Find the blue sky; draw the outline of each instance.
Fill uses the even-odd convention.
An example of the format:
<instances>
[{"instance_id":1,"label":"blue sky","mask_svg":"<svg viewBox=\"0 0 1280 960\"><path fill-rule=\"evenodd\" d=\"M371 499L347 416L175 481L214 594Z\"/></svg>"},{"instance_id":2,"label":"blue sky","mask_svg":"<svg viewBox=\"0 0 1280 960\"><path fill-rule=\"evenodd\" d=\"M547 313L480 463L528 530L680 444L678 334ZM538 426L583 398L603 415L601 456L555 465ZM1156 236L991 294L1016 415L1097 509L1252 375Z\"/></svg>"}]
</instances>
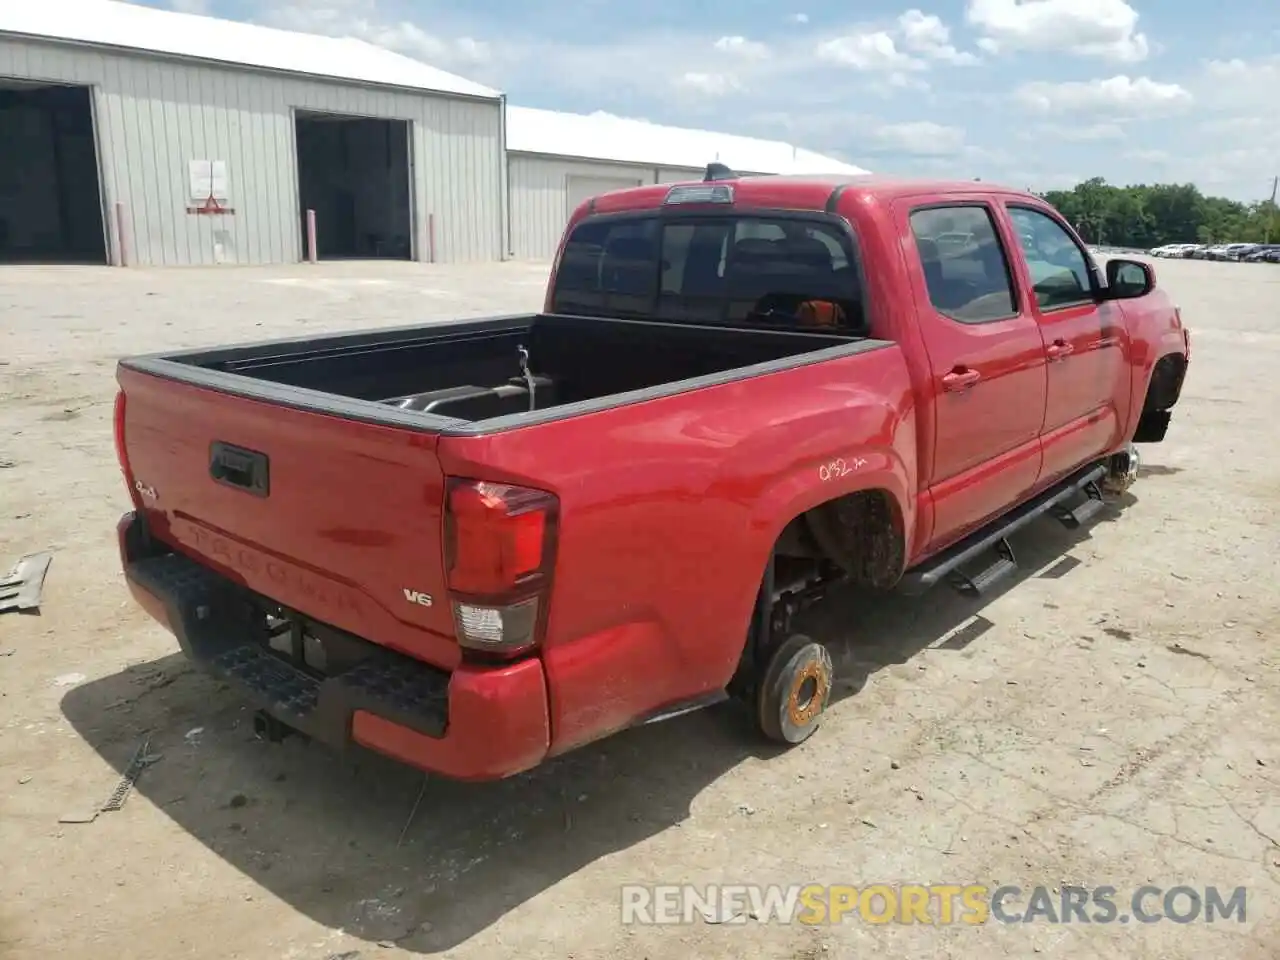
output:
<instances>
[{"instance_id":1,"label":"blue sky","mask_svg":"<svg viewBox=\"0 0 1280 960\"><path fill-rule=\"evenodd\" d=\"M513 103L578 112L604 111L661 122L789 141L881 172L976 177L1040 189L1064 186L1096 174L1114 182L1192 181L1206 191L1251 201L1265 196L1280 167L1280 3L1270 0L937 0L837 3L832 0L651 0L641 5L601 0L481 0L473 5L427 0L147 0L148 4L314 32L361 37L506 91Z\"/></svg>"}]
</instances>

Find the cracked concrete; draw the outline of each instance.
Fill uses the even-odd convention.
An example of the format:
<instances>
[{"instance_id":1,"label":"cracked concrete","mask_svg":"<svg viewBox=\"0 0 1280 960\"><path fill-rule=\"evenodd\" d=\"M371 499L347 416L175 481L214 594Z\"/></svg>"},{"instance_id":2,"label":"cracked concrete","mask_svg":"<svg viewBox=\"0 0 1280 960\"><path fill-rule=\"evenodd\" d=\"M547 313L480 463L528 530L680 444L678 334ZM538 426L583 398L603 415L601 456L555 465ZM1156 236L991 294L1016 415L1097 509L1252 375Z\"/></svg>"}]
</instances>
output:
<instances>
[{"instance_id":1,"label":"cracked concrete","mask_svg":"<svg viewBox=\"0 0 1280 960\"><path fill-rule=\"evenodd\" d=\"M0 617L0 957L129 955L133 960L365 959L398 956L813 960L831 958L1259 958L1280 956L1280 674L1272 642L1280 622L1280 462L1269 446L1280 401L1280 267L1171 261L1157 267L1193 332L1193 366L1167 442L1147 449L1139 485L1089 529L1072 533L1046 519L1015 538L1022 569L1014 584L980 605L941 591L918 600L840 595L815 612L809 630L829 643L841 672L839 697L817 738L786 754L762 748L733 710L718 710L623 734L504 783L469 786L431 781L373 757L255 741L243 703L181 661L170 638L128 602L114 553L113 522L126 503L109 436L113 365L119 354L537 307L546 268L519 264L444 269L409 265L323 265L314 269L137 270L5 269L0 287L0 560L44 548L56 551L39 616ZM1248 888L1246 922L900 924L823 927L763 923L622 927L619 884L678 883L980 883L1032 891L1113 885L1123 913L1138 886ZM108 795L144 735L162 759L146 770L123 810L74 826L57 817ZM399 837L419 792L423 801L402 843Z\"/></svg>"}]
</instances>

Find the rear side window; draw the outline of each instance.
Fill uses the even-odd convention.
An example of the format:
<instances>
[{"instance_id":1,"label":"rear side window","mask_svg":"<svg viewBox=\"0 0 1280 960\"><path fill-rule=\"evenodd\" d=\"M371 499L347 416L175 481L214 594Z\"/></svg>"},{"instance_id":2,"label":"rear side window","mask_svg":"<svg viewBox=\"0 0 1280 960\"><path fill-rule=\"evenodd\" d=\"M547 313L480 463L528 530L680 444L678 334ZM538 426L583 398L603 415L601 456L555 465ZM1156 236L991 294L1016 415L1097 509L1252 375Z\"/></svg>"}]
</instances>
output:
<instances>
[{"instance_id":1,"label":"rear side window","mask_svg":"<svg viewBox=\"0 0 1280 960\"><path fill-rule=\"evenodd\" d=\"M988 207L971 206L933 207L914 211L909 218L931 302L939 312L959 322L981 323L1010 318L1017 314L1009 264Z\"/></svg>"},{"instance_id":2,"label":"rear side window","mask_svg":"<svg viewBox=\"0 0 1280 960\"><path fill-rule=\"evenodd\" d=\"M565 247L557 275L555 291L555 311L561 313L602 313L631 316L646 314L653 299L658 237L656 219L584 222L577 226Z\"/></svg>"},{"instance_id":3,"label":"rear side window","mask_svg":"<svg viewBox=\"0 0 1280 960\"><path fill-rule=\"evenodd\" d=\"M1057 221L1040 211L1024 207L1009 207L1010 217L1022 240L1036 299L1041 309L1064 307L1092 300L1091 268L1084 252Z\"/></svg>"},{"instance_id":4,"label":"rear side window","mask_svg":"<svg viewBox=\"0 0 1280 960\"><path fill-rule=\"evenodd\" d=\"M701 218L610 218L580 223L569 237L555 283L552 306L555 312L629 317L635 316L681 322L815 328L860 335L866 332L858 274L849 239L830 221L783 217L729 215Z\"/></svg>"}]
</instances>

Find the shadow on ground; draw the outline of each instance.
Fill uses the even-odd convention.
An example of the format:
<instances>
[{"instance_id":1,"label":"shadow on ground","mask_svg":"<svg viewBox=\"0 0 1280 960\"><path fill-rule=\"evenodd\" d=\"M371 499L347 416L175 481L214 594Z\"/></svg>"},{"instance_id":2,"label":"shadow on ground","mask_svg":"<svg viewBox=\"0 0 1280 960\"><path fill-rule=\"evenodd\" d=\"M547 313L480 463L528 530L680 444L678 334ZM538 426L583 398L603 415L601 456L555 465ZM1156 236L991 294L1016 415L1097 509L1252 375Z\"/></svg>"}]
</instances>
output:
<instances>
[{"instance_id":1,"label":"shadow on ground","mask_svg":"<svg viewBox=\"0 0 1280 960\"><path fill-rule=\"evenodd\" d=\"M620 734L505 782L467 785L432 779L368 753L337 754L292 740L279 747L254 738L250 711L228 688L192 670L178 653L79 687L63 698L63 711L76 730L111 764L123 771L144 739L163 759L146 769L136 789L205 846L283 901L327 927L427 954L454 947L592 862L680 825L700 791L746 758L771 756L746 723L745 711L728 706ZM1021 567L992 595L971 601L943 587L921 598L835 596L813 611L804 628L831 646L840 672L836 699L854 695L880 668L906 662L926 648L961 652L993 625L981 612L990 601L1027 579L1073 565L1067 551L1089 536L1045 518L1013 538Z\"/></svg>"}]
</instances>

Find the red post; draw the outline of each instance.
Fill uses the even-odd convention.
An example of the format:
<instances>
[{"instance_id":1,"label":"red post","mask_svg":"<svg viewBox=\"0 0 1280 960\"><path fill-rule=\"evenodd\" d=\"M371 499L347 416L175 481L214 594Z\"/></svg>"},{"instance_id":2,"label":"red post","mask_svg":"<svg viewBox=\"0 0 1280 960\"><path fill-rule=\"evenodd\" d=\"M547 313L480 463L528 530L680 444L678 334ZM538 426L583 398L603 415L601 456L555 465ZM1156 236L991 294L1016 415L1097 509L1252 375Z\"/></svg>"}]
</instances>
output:
<instances>
[{"instance_id":1,"label":"red post","mask_svg":"<svg viewBox=\"0 0 1280 960\"><path fill-rule=\"evenodd\" d=\"M436 263L436 243L435 220L434 213L428 213L428 262L432 263Z\"/></svg>"},{"instance_id":2,"label":"red post","mask_svg":"<svg viewBox=\"0 0 1280 960\"><path fill-rule=\"evenodd\" d=\"M316 264L318 260L316 219L316 214L314 209L308 209L306 212L307 236L307 249L308 261L312 264Z\"/></svg>"},{"instance_id":3,"label":"red post","mask_svg":"<svg viewBox=\"0 0 1280 960\"><path fill-rule=\"evenodd\" d=\"M115 214L115 224L117 255L117 265L126 268L129 264L125 218L125 203L117 201L114 206Z\"/></svg>"}]
</instances>

